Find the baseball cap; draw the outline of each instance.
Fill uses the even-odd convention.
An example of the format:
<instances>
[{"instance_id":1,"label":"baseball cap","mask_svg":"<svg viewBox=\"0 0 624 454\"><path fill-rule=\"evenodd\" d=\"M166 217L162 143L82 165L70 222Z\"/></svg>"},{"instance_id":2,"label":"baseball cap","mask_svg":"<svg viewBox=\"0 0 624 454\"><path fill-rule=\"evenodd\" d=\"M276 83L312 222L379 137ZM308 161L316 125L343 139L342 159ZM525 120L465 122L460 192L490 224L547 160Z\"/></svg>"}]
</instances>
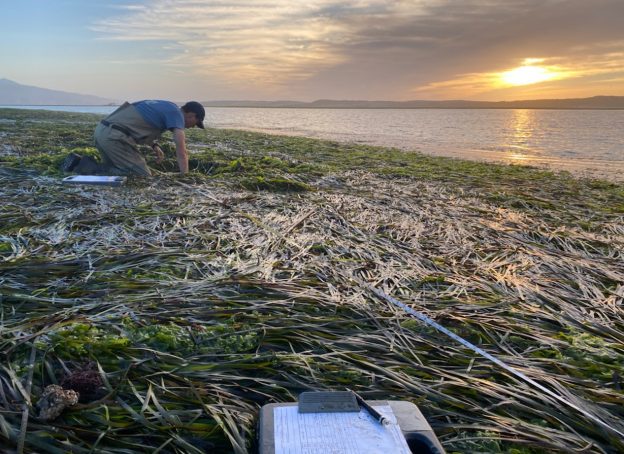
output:
<instances>
[{"instance_id":1,"label":"baseball cap","mask_svg":"<svg viewBox=\"0 0 624 454\"><path fill-rule=\"evenodd\" d=\"M204 129L203 121L205 117L205 110L203 106L198 102L194 101L190 101L185 104L182 108L185 112L190 112L195 113L198 120L197 127Z\"/></svg>"}]
</instances>

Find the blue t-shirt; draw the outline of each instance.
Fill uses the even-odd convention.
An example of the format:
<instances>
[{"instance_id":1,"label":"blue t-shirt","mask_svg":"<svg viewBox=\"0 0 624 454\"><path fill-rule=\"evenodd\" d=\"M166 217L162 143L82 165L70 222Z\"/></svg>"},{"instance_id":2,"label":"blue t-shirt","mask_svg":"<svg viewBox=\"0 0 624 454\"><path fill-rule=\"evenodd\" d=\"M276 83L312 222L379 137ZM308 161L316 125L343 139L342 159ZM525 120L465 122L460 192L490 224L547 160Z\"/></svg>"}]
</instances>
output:
<instances>
[{"instance_id":1,"label":"blue t-shirt","mask_svg":"<svg viewBox=\"0 0 624 454\"><path fill-rule=\"evenodd\" d=\"M144 100L132 104L139 112L146 122L163 131L175 128L183 129L185 124L183 114L178 106L173 102L161 100Z\"/></svg>"}]
</instances>

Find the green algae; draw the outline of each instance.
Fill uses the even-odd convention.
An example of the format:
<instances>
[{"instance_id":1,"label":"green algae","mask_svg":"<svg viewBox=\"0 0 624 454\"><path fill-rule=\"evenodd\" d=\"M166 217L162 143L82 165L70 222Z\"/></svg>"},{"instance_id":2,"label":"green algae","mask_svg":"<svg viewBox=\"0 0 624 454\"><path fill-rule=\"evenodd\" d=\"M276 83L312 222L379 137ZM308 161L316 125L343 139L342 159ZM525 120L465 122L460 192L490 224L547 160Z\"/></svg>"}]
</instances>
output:
<instances>
[{"instance_id":1,"label":"green algae","mask_svg":"<svg viewBox=\"0 0 624 454\"><path fill-rule=\"evenodd\" d=\"M254 178L248 178L241 181L241 186L247 189L257 191L265 190L281 192L304 192L312 190L311 186L304 183L284 178L267 178L261 176Z\"/></svg>"}]
</instances>

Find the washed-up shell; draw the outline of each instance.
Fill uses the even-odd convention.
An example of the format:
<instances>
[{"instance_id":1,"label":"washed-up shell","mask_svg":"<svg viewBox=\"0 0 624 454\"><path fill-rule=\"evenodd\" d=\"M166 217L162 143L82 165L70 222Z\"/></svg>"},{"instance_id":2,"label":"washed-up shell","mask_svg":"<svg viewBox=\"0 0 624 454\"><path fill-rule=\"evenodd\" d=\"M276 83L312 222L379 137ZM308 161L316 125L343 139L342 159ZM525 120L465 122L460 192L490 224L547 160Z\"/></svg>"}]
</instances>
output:
<instances>
[{"instance_id":1,"label":"washed-up shell","mask_svg":"<svg viewBox=\"0 0 624 454\"><path fill-rule=\"evenodd\" d=\"M45 388L43 393L37 404L39 411L39 419L46 421L50 421L56 419L62 412L66 408L75 405L79 399L79 394L73 390L64 389L58 385L50 385Z\"/></svg>"}]
</instances>

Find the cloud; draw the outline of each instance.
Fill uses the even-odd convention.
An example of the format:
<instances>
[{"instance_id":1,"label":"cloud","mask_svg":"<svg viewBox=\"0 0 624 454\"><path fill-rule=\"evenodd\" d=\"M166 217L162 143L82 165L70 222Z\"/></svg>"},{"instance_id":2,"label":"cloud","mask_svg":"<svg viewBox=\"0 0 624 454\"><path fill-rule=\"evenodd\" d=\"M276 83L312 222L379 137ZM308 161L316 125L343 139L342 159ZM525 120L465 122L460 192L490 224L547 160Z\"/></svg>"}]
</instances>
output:
<instances>
[{"instance_id":1,"label":"cloud","mask_svg":"<svg viewBox=\"0 0 624 454\"><path fill-rule=\"evenodd\" d=\"M280 0L242 3L217 1L167 0L158 0L150 3L149 8L130 5L124 15L103 20L91 27L107 39L134 42L153 42L169 49L165 63L172 66L187 67L201 74L218 74L224 79L267 84L306 78L319 68L331 66L344 61L344 56L335 50L334 44L342 39L344 28L341 24L325 14L333 5L329 2L314 2L310 5L302 6L292 2Z\"/></svg>"},{"instance_id":2,"label":"cloud","mask_svg":"<svg viewBox=\"0 0 624 454\"><path fill-rule=\"evenodd\" d=\"M91 26L103 39L132 43L162 50L162 65L194 72L203 78L234 87L260 88L307 97L376 98L406 99L417 94L446 98L453 92L462 97L478 96L496 90L494 74L517 66L526 58L542 59L571 78L590 76L599 64L605 74L621 72L621 62L616 45L621 38L621 19L624 15L624 2L617 0L511 0L503 2L491 0L397 0L393 2L377 0L355 0L347 3L333 0L310 0L304 3L287 0L230 1L210 0L154 0L149 2L129 4L115 16L103 19Z\"/></svg>"}]
</instances>

